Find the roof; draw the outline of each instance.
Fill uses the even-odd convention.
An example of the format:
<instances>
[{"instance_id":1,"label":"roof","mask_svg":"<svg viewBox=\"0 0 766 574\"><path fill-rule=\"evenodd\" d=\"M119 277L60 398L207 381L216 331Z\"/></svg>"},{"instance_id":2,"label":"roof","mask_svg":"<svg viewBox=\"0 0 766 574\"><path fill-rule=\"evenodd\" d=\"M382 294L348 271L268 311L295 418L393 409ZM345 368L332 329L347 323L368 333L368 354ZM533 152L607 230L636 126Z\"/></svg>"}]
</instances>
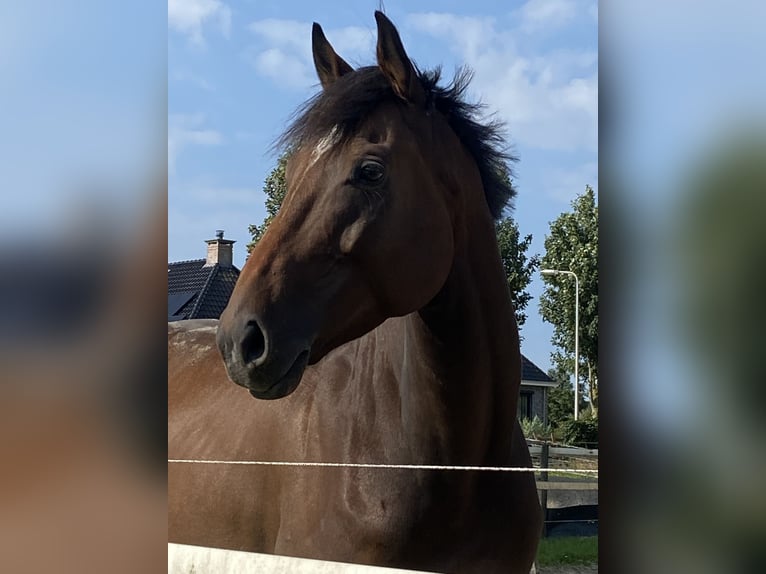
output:
<instances>
[{"instance_id":1,"label":"roof","mask_svg":"<svg viewBox=\"0 0 766 574\"><path fill-rule=\"evenodd\" d=\"M177 262L168 264L168 321L204 318L219 318L227 304L240 273L239 269L233 266L222 267L219 263L205 267L206 259Z\"/></svg>"},{"instance_id":2,"label":"roof","mask_svg":"<svg viewBox=\"0 0 766 574\"><path fill-rule=\"evenodd\" d=\"M555 381L522 354L522 385L528 385L552 387L558 386L559 383Z\"/></svg>"}]
</instances>

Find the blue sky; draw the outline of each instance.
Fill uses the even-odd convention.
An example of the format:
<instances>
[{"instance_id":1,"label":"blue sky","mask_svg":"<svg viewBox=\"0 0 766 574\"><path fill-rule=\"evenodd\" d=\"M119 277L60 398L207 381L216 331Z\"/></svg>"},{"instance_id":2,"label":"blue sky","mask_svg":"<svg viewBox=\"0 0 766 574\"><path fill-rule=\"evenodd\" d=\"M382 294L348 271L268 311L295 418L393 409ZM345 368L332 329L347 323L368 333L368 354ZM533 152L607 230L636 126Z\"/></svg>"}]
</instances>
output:
<instances>
[{"instance_id":1,"label":"blue sky","mask_svg":"<svg viewBox=\"0 0 766 574\"><path fill-rule=\"evenodd\" d=\"M225 229L226 236L236 240L235 261L243 265L248 223L260 223L264 216L262 185L276 159L267 151L296 107L318 89L309 47L311 21L319 21L337 52L354 66L374 63L376 2L300 2L226 2L217 0L169 1L168 46L169 261L203 257L205 240L213 236L214 229ZM519 193L514 212L522 233L534 235L533 251L542 253L548 223L570 207L570 202L589 184L597 188L597 3L577 0L532 0L518 3L436 1L424 2L385 2L385 11L397 26L409 55L424 69L442 65L448 78L458 65L467 64L475 71L470 98L481 100L509 124L510 143L520 159L515 172ZM536 298L527 309L529 317L523 330L525 354L545 370L549 365L551 327L540 320ZM537 277L530 290L537 297L543 284Z\"/></svg>"},{"instance_id":2,"label":"blue sky","mask_svg":"<svg viewBox=\"0 0 766 574\"><path fill-rule=\"evenodd\" d=\"M138 198L150 178L156 181L164 162L162 158L166 65L166 25L163 8L158 10L154 1L138 0L129 4L88 0L69 1L33 0L0 4L0 182L4 191L0 220L0 234L42 238L88 209L107 211L114 208L115 220L141 208Z\"/></svg>"}]
</instances>

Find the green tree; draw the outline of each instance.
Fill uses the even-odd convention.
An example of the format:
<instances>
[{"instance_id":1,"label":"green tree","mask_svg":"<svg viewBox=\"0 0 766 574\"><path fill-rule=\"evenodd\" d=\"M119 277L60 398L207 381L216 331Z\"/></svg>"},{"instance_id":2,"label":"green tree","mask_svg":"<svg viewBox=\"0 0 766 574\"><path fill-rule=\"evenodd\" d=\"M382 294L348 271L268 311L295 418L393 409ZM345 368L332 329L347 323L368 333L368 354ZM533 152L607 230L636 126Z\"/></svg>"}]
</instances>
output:
<instances>
[{"instance_id":1,"label":"green tree","mask_svg":"<svg viewBox=\"0 0 766 574\"><path fill-rule=\"evenodd\" d=\"M540 259L538 254L528 256L527 252L532 242L532 235L527 235L522 238L517 224L509 217L505 217L496 223L496 231L500 253L510 292L515 308L516 319L520 328L525 323L527 315L524 310L532 298L526 290L539 264ZM248 255L260 239L277 213L285 196L286 191L285 168L290 153L289 149L279 157L277 165L265 180L263 190L266 196L267 217L260 225L250 225L248 229L253 239L247 246ZM511 184L507 171L504 175L509 185Z\"/></svg>"},{"instance_id":2,"label":"green tree","mask_svg":"<svg viewBox=\"0 0 766 574\"><path fill-rule=\"evenodd\" d=\"M249 225L249 232L251 235L251 240L247 246L248 256L254 247L263 235L271 222L276 215L284 199L286 191L285 174L286 163L289 157L289 151L285 151L279 158L276 166L265 180L263 190L266 196L265 205L267 211L267 215L263 222L259 225L253 224Z\"/></svg>"},{"instance_id":3,"label":"green tree","mask_svg":"<svg viewBox=\"0 0 766 574\"><path fill-rule=\"evenodd\" d=\"M570 370L557 366L548 370L548 376L559 384L547 392L547 401L548 419L549 423L554 429L561 428L564 424L573 419L574 390L570 380ZM579 405L581 413L585 410L587 403L581 395Z\"/></svg>"},{"instance_id":4,"label":"green tree","mask_svg":"<svg viewBox=\"0 0 766 574\"><path fill-rule=\"evenodd\" d=\"M550 233L545 240L545 254L541 261L541 268L572 271L578 276L580 291L579 309L580 329L579 337L580 379L577 383L588 398L593 416L597 416L598 410L598 208L594 190L587 185L585 191L572 202L572 211L561 214L550 226ZM554 326L552 342L559 350L550 355L558 370L567 375L574 372L575 282L570 275L544 275L546 287L540 299L540 308L543 319Z\"/></svg>"},{"instance_id":5,"label":"green tree","mask_svg":"<svg viewBox=\"0 0 766 574\"><path fill-rule=\"evenodd\" d=\"M509 217L505 217L496 223L496 233L499 250L510 293L514 304L516 320L519 328L525 323L527 316L524 311L532 297L526 290L534 274L540 263L540 256L535 254L528 257L527 253L532 241L532 235L528 234L522 239L517 223Z\"/></svg>"}]
</instances>

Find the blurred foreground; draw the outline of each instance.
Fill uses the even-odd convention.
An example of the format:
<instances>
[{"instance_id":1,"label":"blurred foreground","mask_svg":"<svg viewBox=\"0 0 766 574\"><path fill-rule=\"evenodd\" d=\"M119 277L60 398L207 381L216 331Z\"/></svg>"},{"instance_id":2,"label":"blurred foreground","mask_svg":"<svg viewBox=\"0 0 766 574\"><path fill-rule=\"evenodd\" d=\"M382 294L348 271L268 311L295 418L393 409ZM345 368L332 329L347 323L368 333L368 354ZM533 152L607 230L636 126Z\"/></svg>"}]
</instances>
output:
<instances>
[{"instance_id":1,"label":"blurred foreground","mask_svg":"<svg viewBox=\"0 0 766 574\"><path fill-rule=\"evenodd\" d=\"M663 329L663 335L651 343L636 335L637 349L649 351L626 361L651 360L641 369L627 371L628 391L620 397L626 403L636 392L655 393L632 406L626 432L634 439L624 483L636 486L636 496L623 501L624 539L638 540L654 549L633 562L637 572L755 573L766 571L766 493L762 487L766 482L766 388L763 361L766 318L764 254L766 250L766 125L757 131L738 130L705 149L682 175L673 226L665 229L657 239L664 247L647 268L657 291L646 301L656 308L645 310L652 318L636 321L650 332ZM663 346L656 354L648 348L654 345Z\"/></svg>"},{"instance_id":2,"label":"blurred foreground","mask_svg":"<svg viewBox=\"0 0 766 574\"><path fill-rule=\"evenodd\" d=\"M0 572L151 572L164 570L166 557L166 442L165 267L165 185L143 206L146 217L133 228L133 237L117 237L103 230L97 238L79 234L61 235L55 243L7 242L0 255L0 509Z\"/></svg>"},{"instance_id":3,"label":"blurred foreground","mask_svg":"<svg viewBox=\"0 0 766 574\"><path fill-rule=\"evenodd\" d=\"M145 0L125 2L31 0L0 3L0 308L0 573L160 572L166 570L166 406L164 321L166 262L166 5Z\"/></svg>"},{"instance_id":4,"label":"blurred foreground","mask_svg":"<svg viewBox=\"0 0 766 574\"><path fill-rule=\"evenodd\" d=\"M603 378L601 433L600 526L604 572L766 573L766 388L763 361L766 344L766 265L766 75L760 72L766 52L760 25L766 15L766 4L751 1L725 2L706 0L699 2L607 4L601 12L602 87L610 105L600 109L605 136L600 140L602 233L601 290Z\"/></svg>"}]
</instances>

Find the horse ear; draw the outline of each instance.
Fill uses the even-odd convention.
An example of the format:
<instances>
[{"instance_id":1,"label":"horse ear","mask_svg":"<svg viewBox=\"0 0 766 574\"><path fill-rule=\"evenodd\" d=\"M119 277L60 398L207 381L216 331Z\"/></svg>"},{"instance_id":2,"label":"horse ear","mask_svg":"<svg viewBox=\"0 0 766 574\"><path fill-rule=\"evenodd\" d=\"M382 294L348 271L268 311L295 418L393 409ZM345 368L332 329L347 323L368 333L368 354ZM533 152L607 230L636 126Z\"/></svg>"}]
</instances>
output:
<instances>
[{"instance_id":1,"label":"horse ear","mask_svg":"<svg viewBox=\"0 0 766 574\"><path fill-rule=\"evenodd\" d=\"M320 25L315 22L312 28L312 45L313 57L317 73L323 88L326 88L341 76L353 71L352 67L336 53L326 38Z\"/></svg>"},{"instance_id":2,"label":"horse ear","mask_svg":"<svg viewBox=\"0 0 766 574\"><path fill-rule=\"evenodd\" d=\"M405 101L418 104L425 103L425 92L420 82L416 71L405 51L397 30L391 21L381 11L376 11L375 16L378 29L377 54L378 65L391 84L396 94Z\"/></svg>"}]
</instances>

